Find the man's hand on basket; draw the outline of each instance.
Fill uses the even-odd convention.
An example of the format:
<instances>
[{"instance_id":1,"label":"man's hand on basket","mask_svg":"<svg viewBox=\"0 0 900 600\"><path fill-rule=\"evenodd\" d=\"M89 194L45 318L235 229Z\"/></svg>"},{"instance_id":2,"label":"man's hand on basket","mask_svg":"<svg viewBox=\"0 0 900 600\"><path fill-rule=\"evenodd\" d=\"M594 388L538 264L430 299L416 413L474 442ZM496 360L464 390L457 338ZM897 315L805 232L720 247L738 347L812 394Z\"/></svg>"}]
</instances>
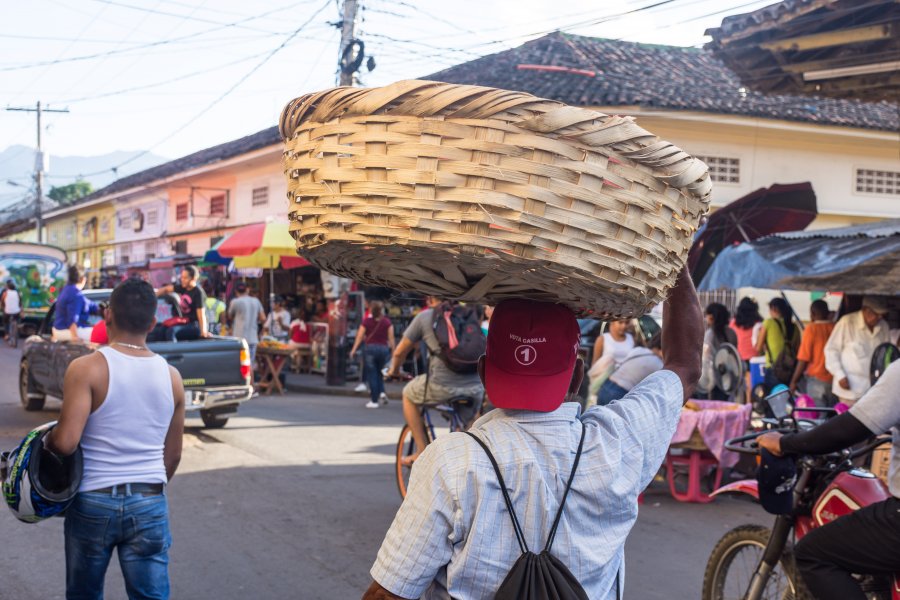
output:
<instances>
[{"instance_id":1,"label":"man's hand on basket","mask_svg":"<svg viewBox=\"0 0 900 600\"><path fill-rule=\"evenodd\" d=\"M782 456L781 444L780 439L781 441L782 434L778 432L768 432L758 437L756 440L759 447L765 449L776 456Z\"/></svg>"}]
</instances>

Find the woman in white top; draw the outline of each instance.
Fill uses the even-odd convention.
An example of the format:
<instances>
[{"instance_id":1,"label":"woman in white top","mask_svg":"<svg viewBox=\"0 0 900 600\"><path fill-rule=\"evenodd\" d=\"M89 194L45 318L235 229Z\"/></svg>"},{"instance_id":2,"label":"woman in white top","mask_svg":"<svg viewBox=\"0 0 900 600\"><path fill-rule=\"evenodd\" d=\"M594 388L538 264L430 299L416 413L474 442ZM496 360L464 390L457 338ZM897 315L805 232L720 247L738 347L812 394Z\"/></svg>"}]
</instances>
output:
<instances>
[{"instance_id":1,"label":"woman in white top","mask_svg":"<svg viewBox=\"0 0 900 600\"><path fill-rule=\"evenodd\" d=\"M609 322L607 327L608 331L596 339L593 354L593 360L595 363L602 358L607 356L611 356L616 366L624 361L628 354L635 346L634 338L631 333L627 333L627 327L630 320L624 319Z\"/></svg>"},{"instance_id":2,"label":"woman in white top","mask_svg":"<svg viewBox=\"0 0 900 600\"><path fill-rule=\"evenodd\" d=\"M8 280L2 295L3 311L5 315L6 324L5 333L5 338L10 346L15 347L17 344L17 331L18 323L21 312L21 298L13 280Z\"/></svg>"}]
</instances>

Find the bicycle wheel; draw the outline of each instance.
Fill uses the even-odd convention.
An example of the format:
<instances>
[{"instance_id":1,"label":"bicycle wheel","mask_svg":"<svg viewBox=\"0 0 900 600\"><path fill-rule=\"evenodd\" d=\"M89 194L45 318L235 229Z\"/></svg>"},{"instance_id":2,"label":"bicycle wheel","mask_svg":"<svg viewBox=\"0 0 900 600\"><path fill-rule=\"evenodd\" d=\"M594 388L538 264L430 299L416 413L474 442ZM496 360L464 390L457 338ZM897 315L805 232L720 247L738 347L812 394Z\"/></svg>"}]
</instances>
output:
<instances>
[{"instance_id":1,"label":"bicycle wheel","mask_svg":"<svg viewBox=\"0 0 900 600\"><path fill-rule=\"evenodd\" d=\"M406 494L408 481L411 468L405 467L402 463L403 458L412 454L415 449L415 444L412 433L412 429L407 425L403 425L396 449L395 465L398 490L400 494L401 498L405 498Z\"/></svg>"},{"instance_id":2,"label":"bicycle wheel","mask_svg":"<svg viewBox=\"0 0 900 600\"><path fill-rule=\"evenodd\" d=\"M759 566L771 531L766 527L755 525L743 525L732 530L722 537L713 550L705 570L703 583L702 600L740 600L745 597L751 581ZM785 548L781 558L769 578L759 600L811 600L800 580L794 564L793 554L790 548Z\"/></svg>"}]
</instances>

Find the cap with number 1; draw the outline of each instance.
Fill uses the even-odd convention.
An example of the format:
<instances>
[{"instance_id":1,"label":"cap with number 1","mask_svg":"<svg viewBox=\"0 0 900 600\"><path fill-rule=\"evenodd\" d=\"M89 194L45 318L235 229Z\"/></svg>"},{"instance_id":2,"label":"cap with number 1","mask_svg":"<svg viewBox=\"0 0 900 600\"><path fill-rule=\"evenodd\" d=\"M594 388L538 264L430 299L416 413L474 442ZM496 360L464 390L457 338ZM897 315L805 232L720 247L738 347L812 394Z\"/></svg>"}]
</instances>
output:
<instances>
[{"instance_id":1,"label":"cap with number 1","mask_svg":"<svg viewBox=\"0 0 900 600\"><path fill-rule=\"evenodd\" d=\"M495 407L507 409L518 409L547 412L557 409L564 400L571 381L580 341L580 331L573 313L562 305L522 299L505 300L496 307L491 317L487 342L485 369L485 387L488 398Z\"/></svg>"}]
</instances>

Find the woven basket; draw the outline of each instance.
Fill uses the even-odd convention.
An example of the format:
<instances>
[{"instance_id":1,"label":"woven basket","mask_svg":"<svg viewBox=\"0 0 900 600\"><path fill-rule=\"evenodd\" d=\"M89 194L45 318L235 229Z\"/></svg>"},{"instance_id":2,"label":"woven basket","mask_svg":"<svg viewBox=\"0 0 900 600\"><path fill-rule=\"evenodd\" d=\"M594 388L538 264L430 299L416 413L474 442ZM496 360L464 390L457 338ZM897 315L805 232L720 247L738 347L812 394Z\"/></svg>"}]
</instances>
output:
<instances>
[{"instance_id":1,"label":"woven basket","mask_svg":"<svg viewBox=\"0 0 900 600\"><path fill-rule=\"evenodd\" d=\"M324 270L365 283L454 299L495 304L506 298L521 297L563 303L581 315L629 317L644 313L664 298L686 260L693 235L708 206L711 184L705 164L636 125L631 118L611 116L518 92L415 80L372 89L338 88L299 97L288 104L281 115L280 131L285 143L283 163L288 182L291 228L299 253Z\"/></svg>"}]
</instances>

